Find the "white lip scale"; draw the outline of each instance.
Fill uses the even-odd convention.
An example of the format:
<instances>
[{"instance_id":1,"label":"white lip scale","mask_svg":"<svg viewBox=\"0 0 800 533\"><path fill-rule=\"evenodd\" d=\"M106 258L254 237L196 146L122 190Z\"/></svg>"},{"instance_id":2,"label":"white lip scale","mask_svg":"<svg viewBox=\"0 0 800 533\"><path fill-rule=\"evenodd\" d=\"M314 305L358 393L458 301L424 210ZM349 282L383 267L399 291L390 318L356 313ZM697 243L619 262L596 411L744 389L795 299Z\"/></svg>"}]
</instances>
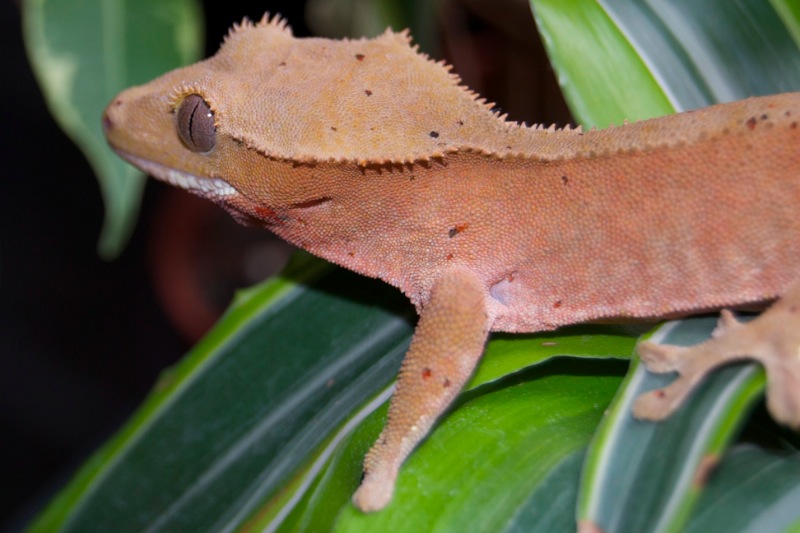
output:
<instances>
[{"instance_id":1,"label":"white lip scale","mask_svg":"<svg viewBox=\"0 0 800 533\"><path fill-rule=\"evenodd\" d=\"M147 172L147 173L160 180L189 191L200 192L206 195L211 195L220 197L236 195L238 191L224 180L217 178L202 178L189 174L155 163L120 150L115 150L121 157Z\"/></svg>"}]
</instances>

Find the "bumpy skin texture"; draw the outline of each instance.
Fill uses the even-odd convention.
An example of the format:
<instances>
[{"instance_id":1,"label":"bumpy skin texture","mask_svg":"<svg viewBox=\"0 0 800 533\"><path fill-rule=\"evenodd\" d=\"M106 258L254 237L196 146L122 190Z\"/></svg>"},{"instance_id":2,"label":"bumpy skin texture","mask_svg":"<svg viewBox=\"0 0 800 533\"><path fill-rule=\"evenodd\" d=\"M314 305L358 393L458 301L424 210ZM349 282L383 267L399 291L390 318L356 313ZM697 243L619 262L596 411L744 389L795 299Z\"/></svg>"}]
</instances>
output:
<instances>
[{"instance_id":1,"label":"bumpy skin texture","mask_svg":"<svg viewBox=\"0 0 800 533\"><path fill-rule=\"evenodd\" d=\"M537 332L579 322L660 319L732 306L762 304L788 292L800 257L800 179L796 176L800 163L800 93L747 100L599 131L529 128L506 121L457 81L448 68L417 53L406 34L387 33L373 40L295 39L283 20L265 20L235 26L216 56L121 93L108 107L103 118L108 141L120 156L155 176L218 202L242 222L266 227L294 244L351 270L382 279L404 291L422 317L401 373L386 428L366 460L364 482L354 501L363 510L378 510L389 501L399 466L456 394L477 363L488 331ZM661 418L673 407L655 405L645 416ZM800 407L780 419L800 426Z\"/></svg>"}]
</instances>

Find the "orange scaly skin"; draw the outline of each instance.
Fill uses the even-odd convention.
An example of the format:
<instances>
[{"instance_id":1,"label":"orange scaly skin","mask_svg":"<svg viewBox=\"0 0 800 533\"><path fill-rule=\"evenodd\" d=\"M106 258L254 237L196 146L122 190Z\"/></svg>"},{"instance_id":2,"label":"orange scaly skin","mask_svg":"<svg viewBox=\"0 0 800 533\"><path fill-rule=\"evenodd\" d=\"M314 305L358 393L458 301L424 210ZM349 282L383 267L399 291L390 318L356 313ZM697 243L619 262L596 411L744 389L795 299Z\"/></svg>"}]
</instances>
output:
<instances>
[{"instance_id":1,"label":"orange scaly skin","mask_svg":"<svg viewBox=\"0 0 800 533\"><path fill-rule=\"evenodd\" d=\"M125 159L162 180L187 188L224 206L241 222L264 226L289 241L335 263L397 286L413 301L422 318L402 368L386 427L365 461L365 478L353 501L364 511L378 510L389 502L400 465L465 383L480 358L489 331L535 332L586 321L661 319L731 306L764 303L789 292L800 256L800 177L800 93L757 98L600 131L529 128L505 121L457 81L447 68L415 52L407 35L388 32L373 40L296 39L282 20L237 25L216 56L121 93L107 108L103 122L110 145ZM779 420L800 427L797 380L769 392L783 406ZM638 415L661 419L675 406L643 402ZM777 356L771 354L759 357L765 364ZM791 327L800 327L796 312ZM694 382L702 375L681 377Z\"/></svg>"}]
</instances>

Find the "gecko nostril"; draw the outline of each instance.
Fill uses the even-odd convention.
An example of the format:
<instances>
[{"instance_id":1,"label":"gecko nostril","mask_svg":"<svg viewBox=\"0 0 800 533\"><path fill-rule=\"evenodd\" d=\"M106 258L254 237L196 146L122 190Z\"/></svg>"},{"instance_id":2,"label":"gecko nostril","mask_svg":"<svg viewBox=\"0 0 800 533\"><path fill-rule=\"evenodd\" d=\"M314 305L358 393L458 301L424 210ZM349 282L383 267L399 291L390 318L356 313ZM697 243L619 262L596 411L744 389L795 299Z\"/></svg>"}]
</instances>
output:
<instances>
[{"instance_id":1,"label":"gecko nostril","mask_svg":"<svg viewBox=\"0 0 800 533\"><path fill-rule=\"evenodd\" d=\"M106 133L112 129L113 129L114 125L114 124L108 113L108 111L103 112L102 120L102 124L103 132Z\"/></svg>"},{"instance_id":2,"label":"gecko nostril","mask_svg":"<svg viewBox=\"0 0 800 533\"><path fill-rule=\"evenodd\" d=\"M103 114L103 132L105 133L109 131L114 125L113 121L112 123L110 117L109 117L107 112Z\"/></svg>"},{"instance_id":3,"label":"gecko nostril","mask_svg":"<svg viewBox=\"0 0 800 533\"><path fill-rule=\"evenodd\" d=\"M125 102L124 99L118 97L113 100L103 112L101 121L104 134L115 128L116 124L111 115L117 115L123 111L118 108L123 106Z\"/></svg>"}]
</instances>

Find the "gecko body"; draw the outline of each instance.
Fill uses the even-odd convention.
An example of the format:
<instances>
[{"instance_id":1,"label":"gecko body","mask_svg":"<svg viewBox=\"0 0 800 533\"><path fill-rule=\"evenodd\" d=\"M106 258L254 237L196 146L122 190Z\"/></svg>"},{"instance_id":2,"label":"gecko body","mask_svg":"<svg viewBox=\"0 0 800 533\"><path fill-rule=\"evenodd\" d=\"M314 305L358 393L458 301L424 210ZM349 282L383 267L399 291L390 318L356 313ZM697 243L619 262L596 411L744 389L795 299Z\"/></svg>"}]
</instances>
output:
<instances>
[{"instance_id":1,"label":"gecko body","mask_svg":"<svg viewBox=\"0 0 800 533\"><path fill-rule=\"evenodd\" d=\"M120 156L156 177L222 204L240 222L264 226L294 244L347 268L385 281L401 289L417 308L421 319L400 373L386 428L365 460L365 478L353 501L363 510L377 510L389 502L399 466L463 386L479 360L489 331L536 332L588 321L653 320L728 307L763 304L790 292L800 257L800 177L800 93L757 98L598 131L528 127L508 122L458 81L449 68L418 53L406 34L387 33L373 40L296 39L282 19L236 25L216 56L121 93L108 107L103 118L107 139ZM800 407L781 421L800 426ZM664 416L656 404L648 418Z\"/></svg>"}]
</instances>

